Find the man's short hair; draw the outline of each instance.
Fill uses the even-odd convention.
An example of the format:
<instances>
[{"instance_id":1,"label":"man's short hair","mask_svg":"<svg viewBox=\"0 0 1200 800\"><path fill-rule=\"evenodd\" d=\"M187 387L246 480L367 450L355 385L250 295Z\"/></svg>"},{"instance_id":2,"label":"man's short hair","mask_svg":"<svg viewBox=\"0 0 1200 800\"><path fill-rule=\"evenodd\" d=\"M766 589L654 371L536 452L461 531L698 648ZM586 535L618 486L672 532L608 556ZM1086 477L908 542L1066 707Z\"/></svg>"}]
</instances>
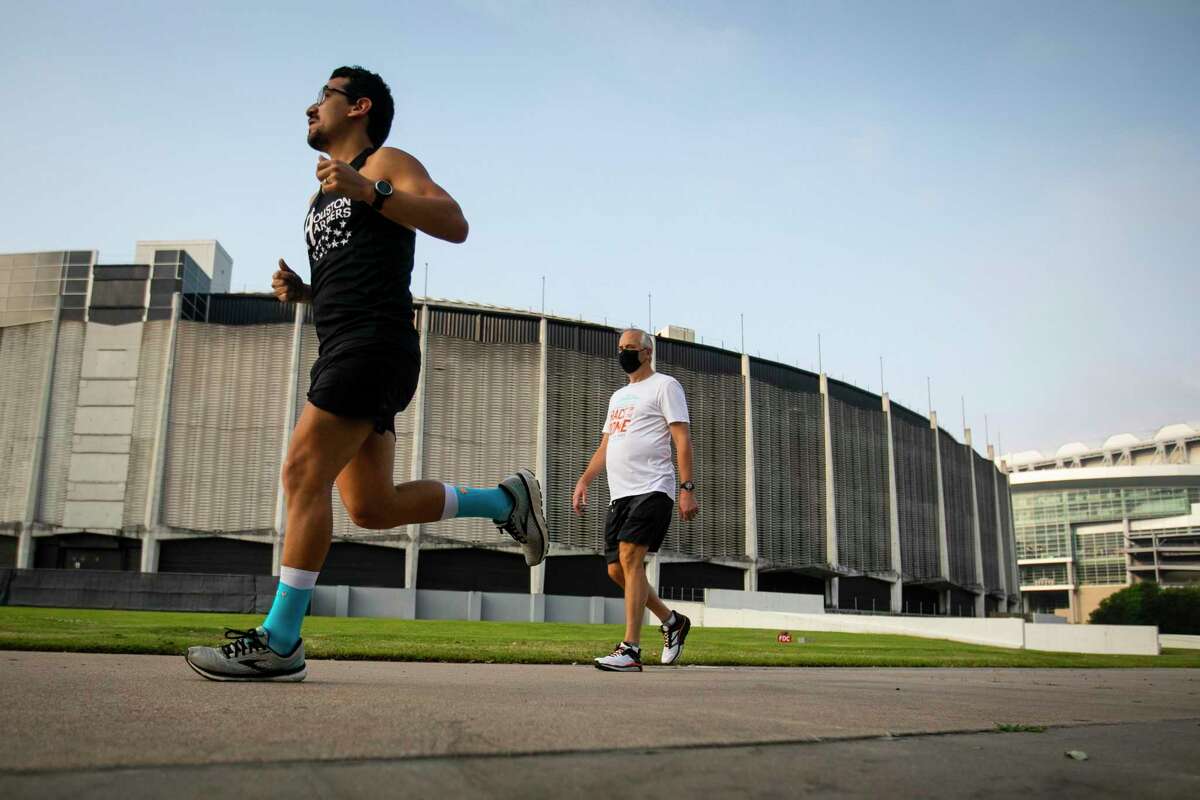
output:
<instances>
[{"instance_id":1,"label":"man's short hair","mask_svg":"<svg viewBox=\"0 0 1200 800\"><path fill-rule=\"evenodd\" d=\"M633 327L625 329L622 333L622 336L627 333L636 333L640 335L640 346L644 349L653 349L653 339L651 335L643 329Z\"/></svg>"},{"instance_id":2,"label":"man's short hair","mask_svg":"<svg viewBox=\"0 0 1200 800\"><path fill-rule=\"evenodd\" d=\"M367 117L367 136L376 148L381 147L389 134L394 114L394 103L389 87L380 76L359 66L343 66L334 70L330 78L347 78L345 90L352 102L364 97L370 99L372 104Z\"/></svg>"}]
</instances>

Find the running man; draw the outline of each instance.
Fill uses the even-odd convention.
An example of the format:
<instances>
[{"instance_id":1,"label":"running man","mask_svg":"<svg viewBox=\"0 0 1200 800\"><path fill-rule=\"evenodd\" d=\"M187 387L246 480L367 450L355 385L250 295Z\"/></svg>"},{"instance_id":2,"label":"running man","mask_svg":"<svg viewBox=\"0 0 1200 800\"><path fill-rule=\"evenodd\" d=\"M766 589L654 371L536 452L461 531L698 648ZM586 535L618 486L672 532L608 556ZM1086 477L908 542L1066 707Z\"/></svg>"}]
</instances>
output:
<instances>
[{"instance_id":1,"label":"running man","mask_svg":"<svg viewBox=\"0 0 1200 800\"><path fill-rule=\"evenodd\" d=\"M658 551L669 528L676 495L676 476L671 456L671 443L675 445L680 473L678 512L684 522L693 519L699 512L693 480L693 455L686 398L678 380L652 369L653 339L643 330L632 328L621 333L617 357L630 382L611 396L601 442L574 489L572 503L575 513L582 513L587 505L587 490L592 480L606 468L611 500L605 524L605 551L609 577L624 590L626 625L625 638L610 655L595 659L595 666L601 670L627 672L642 671L640 640L643 611L647 607L660 620L664 642L661 664L677 663L691 626L689 618L666 607L647 580L645 570L645 556Z\"/></svg>"},{"instance_id":2,"label":"running man","mask_svg":"<svg viewBox=\"0 0 1200 800\"><path fill-rule=\"evenodd\" d=\"M468 224L457 202L433 181L418 159L399 149L382 147L391 127L394 106L389 88L379 76L359 67L337 68L307 110L307 143L321 154L315 167L319 188L310 204L305 225L312 284L306 286L281 258L271 286L281 302L311 303L320 354L312 368L308 400L294 429L282 470L287 516L280 578L273 606L261 627L247 631L227 630L223 647L189 647L187 662L197 673L214 680L301 681L307 673L300 627L332 537L332 487L335 483L351 520L362 528L379 529L465 517L489 518L522 545L528 566L540 564L546 555L548 539L539 484L530 470L521 469L494 488L470 489L428 480L392 485L395 438L394 418L413 398L420 373L420 353L410 286L416 231L459 244L468 237Z\"/></svg>"}]
</instances>

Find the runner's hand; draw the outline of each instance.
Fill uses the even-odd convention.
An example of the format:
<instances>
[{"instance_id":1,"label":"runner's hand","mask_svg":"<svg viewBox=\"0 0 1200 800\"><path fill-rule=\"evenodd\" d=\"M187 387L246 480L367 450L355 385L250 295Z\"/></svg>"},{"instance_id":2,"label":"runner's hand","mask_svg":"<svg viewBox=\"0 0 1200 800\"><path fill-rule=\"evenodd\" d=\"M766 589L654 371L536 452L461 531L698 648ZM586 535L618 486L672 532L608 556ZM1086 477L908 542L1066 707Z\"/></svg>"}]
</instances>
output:
<instances>
[{"instance_id":1,"label":"runner's hand","mask_svg":"<svg viewBox=\"0 0 1200 800\"><path fill-rule=\"evenodd\" d=\"M575 488L572 499L572 507L576 514L581 514L587 509L587 486L582 483L578 483Z\"/></svg>"},{"instance_id":2,"label":"runner's hand","mask_svg":"<svg viewBox=\"0 0 1200 800\"><path fill-rule=\"evenodd\" d=\"M300 277L289 268L285 261L281 258L279 262L279 269L272 275L272 289L279 302L306 302L310 296L309 288L305 285Z\"/></svg>"},{"instance_id":3,"label":"runner's hand","mask_svg":"<svg viewBox=\"0 0 1200 800\"><path fill-rule=\"evenodd\" d=\"M699 512L699 507L693 493L688 491L680 491L679 496L678 509L681 520L685 521L689 521L695 518Z\"/></svg>"},{"instance_id":4,"label":"runner's hand","mask_svg":"<svg viewBox=\"0 0 1200 800\"><path fill-rule=\"evenodd\" d=\"M374 199L374 184L345 162L319 157L316 175L321 184L322 191L341 195L354 200L369 202Z\"/></svg>"}]
</instances>

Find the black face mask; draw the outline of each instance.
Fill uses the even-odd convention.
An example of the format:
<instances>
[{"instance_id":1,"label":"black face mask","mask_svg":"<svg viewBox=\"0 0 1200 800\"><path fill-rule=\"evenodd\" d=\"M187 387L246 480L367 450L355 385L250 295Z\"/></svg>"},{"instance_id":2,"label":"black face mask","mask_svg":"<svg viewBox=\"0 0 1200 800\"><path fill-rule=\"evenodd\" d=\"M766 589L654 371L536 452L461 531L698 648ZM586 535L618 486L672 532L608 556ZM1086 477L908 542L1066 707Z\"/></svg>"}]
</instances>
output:
<instances>
[{"instance_id":1,"label":"black face mask","mask_svg":"<svg viewBox=\"0 0 1200 800\"><path fill-rule=\"evenodd\" d=\"M619 353L619 362L621 367L626 373L631 374L638 370L641 365L639 350L621 350Z\"/></svg>"}]
</instances>

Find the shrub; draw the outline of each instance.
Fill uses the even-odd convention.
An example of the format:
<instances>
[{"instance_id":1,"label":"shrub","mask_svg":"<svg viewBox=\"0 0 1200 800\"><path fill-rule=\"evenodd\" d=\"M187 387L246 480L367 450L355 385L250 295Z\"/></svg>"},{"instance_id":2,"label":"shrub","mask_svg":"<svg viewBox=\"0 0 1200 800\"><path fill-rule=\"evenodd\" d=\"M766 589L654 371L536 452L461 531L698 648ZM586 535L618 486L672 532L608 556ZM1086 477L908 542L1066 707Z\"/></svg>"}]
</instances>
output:
<instances>
[{"instance_id":1,"label":"shrub","mask_svg":"<svg viewBox=\"0 0 1200 800\"><path fill-rule=\"evenodd\" d=\"M1089 617L1089 623L1096 624L1137 625L1158 625L1160 633L1173 634L1200 634L1200 587L1164 589L1155 583L1141 583L1132 585L1115 593L1102 601L1099 606Z\"/></svg>"}]
</instances>

